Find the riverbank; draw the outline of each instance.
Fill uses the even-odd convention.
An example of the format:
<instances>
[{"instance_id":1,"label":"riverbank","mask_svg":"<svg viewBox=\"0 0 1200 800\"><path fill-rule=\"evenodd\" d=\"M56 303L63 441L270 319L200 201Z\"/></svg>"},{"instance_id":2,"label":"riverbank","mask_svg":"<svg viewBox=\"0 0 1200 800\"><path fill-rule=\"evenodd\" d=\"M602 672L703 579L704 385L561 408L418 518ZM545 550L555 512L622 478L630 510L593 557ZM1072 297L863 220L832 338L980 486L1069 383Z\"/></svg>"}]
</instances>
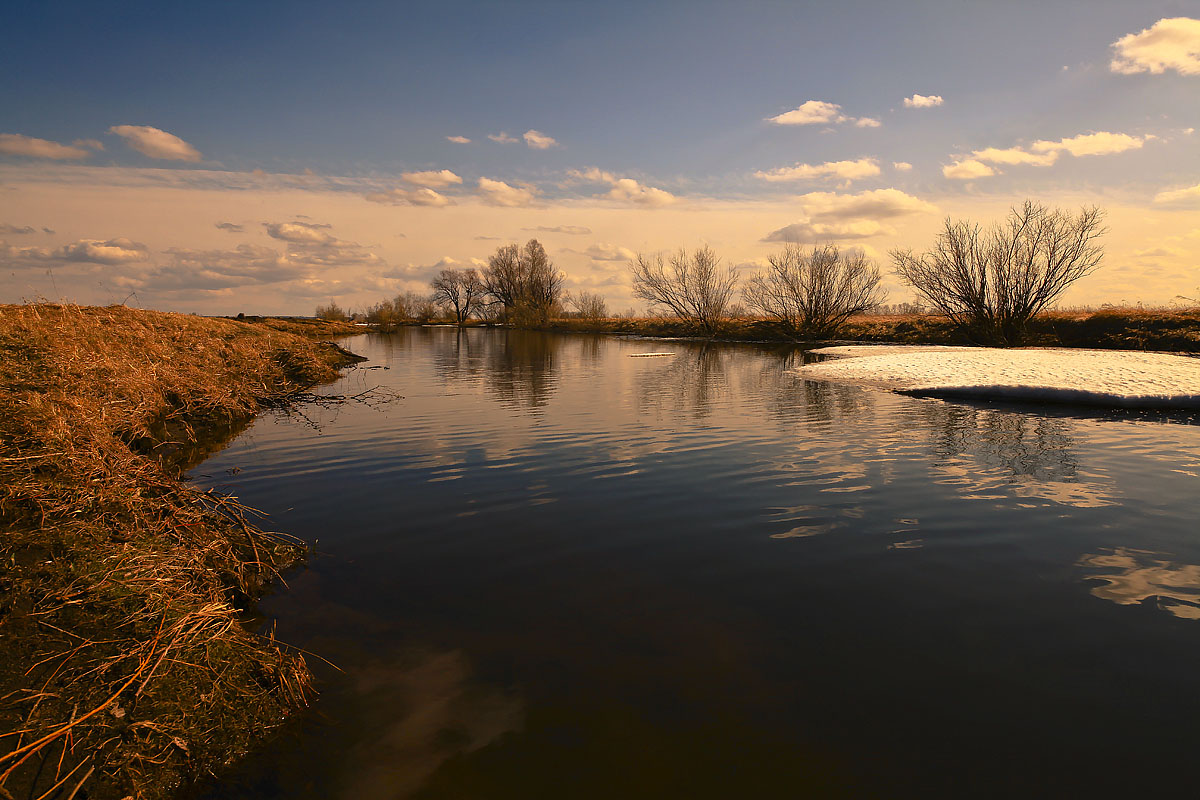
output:
<instances>
[{"instance_id":1,"label":"riverbank","mask_svg":"<svg viewBox=\"0 0 1200 800\"><path fill-rule=\"evenodd\" d=\"M0 797L68 796L80 786L89 798L157 798L171 795L182 784L234 760L309 697L309 672L301 654L243 627L244 611L286 567L304 558L303 546L253 525L237 501L194 489L181 480L188 448L218 427L232 429L310 385L331 380L357 357L316 336L346 333L309 323L301 336L286 322L225 320L139 310L38 304L0 308L0 625Z\"/></svg>"},{"instance_id":2,"label":"riverbank","mask_svg":"<svg viewBox=\"0 0 1200 800\"><path fill-rule=\"evenodd\" d=\"M1189 352L1200 352L1200 309L1175 310L1124 308L1083 311L1057 311L1041 314L1030 325L1029 346ZM947 318L933 315L861 315L849 319L838 339L842 341L962 345L971 343L965 333ZM610 318L593 320L573 319L555 319L545 328L551 330L623 334L656 337L707 337L706 333L694 322L669 318ZM774 325L764 320L724 319L714 338L738 341L793 341Z\"/></svg>"}]
</instances>

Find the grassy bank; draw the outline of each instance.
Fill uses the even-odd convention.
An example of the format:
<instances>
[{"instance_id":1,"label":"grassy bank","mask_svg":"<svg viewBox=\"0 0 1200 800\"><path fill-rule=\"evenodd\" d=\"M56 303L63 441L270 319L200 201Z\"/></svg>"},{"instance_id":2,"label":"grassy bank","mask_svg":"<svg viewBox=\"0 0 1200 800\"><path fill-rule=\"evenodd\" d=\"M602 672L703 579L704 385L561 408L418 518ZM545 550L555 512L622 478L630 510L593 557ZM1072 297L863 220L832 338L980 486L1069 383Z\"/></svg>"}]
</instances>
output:
<instances>
[{"instance_id":1,"label":"grassy bank","mask_svg":"<svg viewBox=\"0 0 1200 800\"><path fill-rule=\"evenodd\" d=\"M309 674L301 655L243 628L240 613L284 567L303 557L303 548L251 524L235 501L190 487L180 480L179 448L215 427L234 425L303 388L329 379L354 358L328 342L282 330L293 325L237 321L114 308L87 308L41 304L0 308L0 797L68 796L80 785L88 798L169 796L180 785L235 758L309 695ZM337 332L313 326L309 334Z\"/></svg>"},{"instance_id":2,"label":"grassy bank","mask_svg":"<svg viewBox=\"0 0 1200 800\"><path fill-rule=\"evenodd\" d=\"M1113 308L1087 311L1055 311L1039 315L1031 324L1029 346L1200 352L1200 309L1178 310L1147 310L1136 308ZM965 333L944 317L929 315L864 315L849 319L839 338L843 340L916 344L971 344ZM666 318L645 319L556 319L547 327L554 330L615 333L660 337L707 336L697 324L688 321ZM730 319L723 321L716 337L725 339L755 341L785 341L791 339L770 323L762 320Z\"/></svg>"}]
</instances>

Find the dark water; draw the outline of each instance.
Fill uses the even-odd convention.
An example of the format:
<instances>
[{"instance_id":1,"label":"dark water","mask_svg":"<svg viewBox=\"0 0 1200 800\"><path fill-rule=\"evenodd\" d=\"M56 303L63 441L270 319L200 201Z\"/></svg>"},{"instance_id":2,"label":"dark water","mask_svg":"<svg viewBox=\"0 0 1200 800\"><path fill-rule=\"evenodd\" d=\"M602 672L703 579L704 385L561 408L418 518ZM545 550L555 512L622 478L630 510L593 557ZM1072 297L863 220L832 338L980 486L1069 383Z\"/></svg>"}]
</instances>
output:
<instances>
[{"instance_id":1,"label":"dark water","mask_svg":"<svg viewBox=\"0 0 1200 800\"><path fill-rule=\"evenodd\" d=\"M802 354L750 346L434 328L348 342L371 361L324 391L349 395L382 386L405 396L391 405L307 409L308 418L264 418L192 475L272 514L268 524L317 544L312 563L262 606L283 639L335 662L340 672L311 657L323 691L312 712L207 795L211 797L443 798L1148 796L1172 790L1191 796L1200 761L1200 427L1189 417L1140 417L915 399L862 388L807 382L794 373Z\"/></svg>"}]
</instances>

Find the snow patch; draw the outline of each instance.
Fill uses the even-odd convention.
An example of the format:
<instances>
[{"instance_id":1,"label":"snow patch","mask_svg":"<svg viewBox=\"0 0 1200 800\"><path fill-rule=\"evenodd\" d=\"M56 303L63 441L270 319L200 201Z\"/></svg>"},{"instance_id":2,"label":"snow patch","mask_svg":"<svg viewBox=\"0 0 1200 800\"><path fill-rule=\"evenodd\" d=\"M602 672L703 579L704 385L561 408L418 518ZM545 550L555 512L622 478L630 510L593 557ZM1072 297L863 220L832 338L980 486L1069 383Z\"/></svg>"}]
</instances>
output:
<instances>
[{"instance_id":1,"label":"snow patch","mask_svg":"<svg viewBox=\"0 0 1200 800\"><path fill-rule=\"evenodd\" d=\"M799 372L808 379L863 383L912 395L946 397L972 397L1139 408L1200 409L1200 359L1169 354L1115 351L1052 349L1020 350L970 347L846 346L825 348L813 352L842 358L803 366Z\"/></svg>"}]
</instances>

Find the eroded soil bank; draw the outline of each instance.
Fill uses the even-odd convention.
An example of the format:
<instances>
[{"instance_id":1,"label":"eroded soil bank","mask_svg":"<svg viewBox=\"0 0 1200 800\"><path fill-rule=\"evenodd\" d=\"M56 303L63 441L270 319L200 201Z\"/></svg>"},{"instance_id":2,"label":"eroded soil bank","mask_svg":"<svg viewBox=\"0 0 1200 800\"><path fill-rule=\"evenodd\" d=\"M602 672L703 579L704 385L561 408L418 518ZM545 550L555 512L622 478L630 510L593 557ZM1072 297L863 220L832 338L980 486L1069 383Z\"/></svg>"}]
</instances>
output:
<instances>
[{"instance_id":1,"label":"eroded soil bank","mask_svg":"<svg viewBox=\"0 0 1200 800\"><path fill-rule=\"evenodd\" d=\"M234 499L196 490L181 481L181 453L216 429L230 428L314 384L330 380L358 358L319 336L346 333L338 326L305 325L302 335L268 321L244 322L138 310L38 304L0 307L0 797L76 796L153 798L170 796L181 786L232 761L308 699L310 676L302 655L242 627L243 612L283 568L303 558L304 547L256 526Z\"/></svg>"}]
</instances>

